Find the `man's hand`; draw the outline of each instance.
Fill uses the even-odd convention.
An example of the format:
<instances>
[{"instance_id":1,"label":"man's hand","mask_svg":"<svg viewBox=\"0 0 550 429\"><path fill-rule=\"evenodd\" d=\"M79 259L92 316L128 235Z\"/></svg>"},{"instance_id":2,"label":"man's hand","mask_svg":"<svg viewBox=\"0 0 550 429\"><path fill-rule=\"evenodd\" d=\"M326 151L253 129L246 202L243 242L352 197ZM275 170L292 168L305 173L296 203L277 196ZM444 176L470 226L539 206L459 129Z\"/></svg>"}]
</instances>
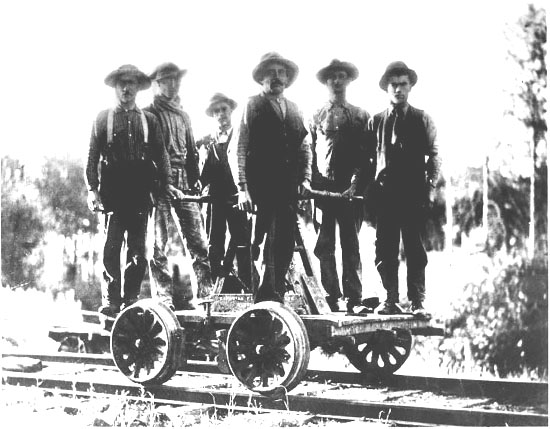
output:
<instances>
[{"instance_id":1,"label":"man's hand","mask_svg":"<svg viewBox=\"0 0 550 429\"><path fill-rule=\"evenodd\" d=\"M97 190L90 190L88 193L87 201L88 207L92 212L101 211L104 209L101 199Z\"/></svg>"},{"instance_id":2,"label":"man's hand","mask_svg":"<svg viewBox=\"0 0 550 429\"><path fill-rule=\"evenodd\" d=\"M310 179L304 179L304 181L299 185L298 190L298 194L302 197L308 197L310 193L311 189Z\"/></svg>"},{"instance_id":3,"label":"man's hand","mask_svg":"<svg viewBox=\"0 0 550 429\"><path fill-rule=\"evenodd\" d=\"M243 189L239 191L238 196L238 206L239 210L243 211L252 212L254 208L254 205L251 197L247 187L246 188L246 184Z\"/></svg>"},{"instance_id":4,"label":"man's hand","mask_svg":"<svg viewBox=\"0 0 550 429\"><path fill-rule=\"evenodd\" d=\"M166 191L168 192L167 193L171 199L180 200L185 196L183 192L172 185L168 185Z\"/></svg>"},{"instance_id":5,"label":"man's hand","mask_svg":"<svg viewBox=\"0 0 550 429\"><path fill-rule=\"evenodd\" d=\"M352 183L348 189L342 193L342 197L350 199L352 199L353 196L355 196L356 190L356 184Z\"/></svg>"},{"instance_id":6,"label":"man's hand","mask_svg":"<svg viewBox=\"0 0 550 429\"><path fill-rule=\"evenodd\" d=\"M194 193L199 194L201 193L202 189L202 182L201 184L200 180L197 180L193 186L192 190L193 190Z\"/></svg>"}]
</instances>

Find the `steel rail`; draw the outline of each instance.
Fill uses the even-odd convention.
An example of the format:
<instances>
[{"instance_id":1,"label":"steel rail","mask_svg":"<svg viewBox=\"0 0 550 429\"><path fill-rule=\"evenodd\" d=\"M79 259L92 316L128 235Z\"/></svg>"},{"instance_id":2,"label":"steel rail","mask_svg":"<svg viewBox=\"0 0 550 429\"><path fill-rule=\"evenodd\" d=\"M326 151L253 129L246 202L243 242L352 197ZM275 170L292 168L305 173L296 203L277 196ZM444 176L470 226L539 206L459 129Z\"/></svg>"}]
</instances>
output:
<instances>
[{"instance_id":1,"label":"steel rail","mask_svg":"<svg viewBox=\"0 0 550 429\"><path fill-rule=\"evenodd\" d=\"M413 389L438 392L443 392L463 396L480 396L500 399L521 398L527 400L535 398L542 403L548 403L548 383L532 381L508 380L497 380L442 377L403 375L393 375L381 380L372 375L348 371L332 371L313 369L308 369L304 380L325 383L332 383L358 385L380 385L400 389ZM34 358L47 362L69 363L114 366L114 363L110 355L105 355L82 353L59 352L50 354L38 353L8 352L1 356L24 357ZM220 374L220 370L215 362L189 360L184 368L179 371Z\"/></svg>"},{"instance_id":2,"label":"steel rail","mask_svg":"<svg viewBox=\"0 0 550 429\"><path fill-rule=\"evenodd\" d=\"M187 402L198 402L206 404L231 404L242 407L252 406L272 410L290 410L296 412L307 412L320 415L329 415L374 419L385 419L441 425L471 426L548 426L548 415L542 414L490 410L466 409L447 407L441 408L355 400L345 400L290 394L282 400L276 400L249 392L241 392L218 386L214 388L197 388L168 385L145 387L127 382L120 384L109 381L85 380L75 380L74 375L68 376L57 375L50 377L31 374L3 372L3 384L52 389L58 388L66 390L115 394L123 393L128 396L142 397L145 390L160 400L173 400ZM94 377L88 373L87 377Z\"/></svg>"}]
</instances>

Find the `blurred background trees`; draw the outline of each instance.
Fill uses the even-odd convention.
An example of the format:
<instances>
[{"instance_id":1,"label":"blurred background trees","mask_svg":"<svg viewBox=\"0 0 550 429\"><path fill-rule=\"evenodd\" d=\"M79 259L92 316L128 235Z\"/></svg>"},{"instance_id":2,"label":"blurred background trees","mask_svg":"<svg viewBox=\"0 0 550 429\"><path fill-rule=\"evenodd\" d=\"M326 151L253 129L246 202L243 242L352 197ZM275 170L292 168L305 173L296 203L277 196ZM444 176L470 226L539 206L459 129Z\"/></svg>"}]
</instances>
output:
<instances>
[{"instance_id":1,"label":"blurred background trees","mask_svg":"<svg viewBox=\"0 0 550 429\"><path fill-rule=\"evenodd\" d=\"M445 247L450 242L454 249L466 249L469 242L478 241L476 251L486 255L483 278L465 282L461 300L457 301L449 318L450 338L443 340L464 343L460 352L454 352L450 358L458 364L471 355L479 366L501 375L529 370L541 375L547 371L548 238L546 112L546 10L530 5L517 22L511 23L506 33L509 43L509 59L516 81L508 83L509 105L502 108L506 120L521 122L527 131L528 139L498 142L491 156L498 152L507 164L465 167L459 174L443 175L437 185L436 203L429 215L427 230L427 249L433 252L449 252L451 258L459 256ZM72 290L85 309L96 309L100 299L101 253L103 244L98 217L87 210L83 160L52 157L45 160L39 173L31 177L21 161L4 156L2 160L1 229L2 261L2 283L4 287L51 290L53 294ZM515 163L528 159L528 173L515 167ZM443 168L453 161L443 159ZM450 350L454 347L442 346L442 350ZM452 222L452 229L444 226Z\"/></svg>"}]
</instances>

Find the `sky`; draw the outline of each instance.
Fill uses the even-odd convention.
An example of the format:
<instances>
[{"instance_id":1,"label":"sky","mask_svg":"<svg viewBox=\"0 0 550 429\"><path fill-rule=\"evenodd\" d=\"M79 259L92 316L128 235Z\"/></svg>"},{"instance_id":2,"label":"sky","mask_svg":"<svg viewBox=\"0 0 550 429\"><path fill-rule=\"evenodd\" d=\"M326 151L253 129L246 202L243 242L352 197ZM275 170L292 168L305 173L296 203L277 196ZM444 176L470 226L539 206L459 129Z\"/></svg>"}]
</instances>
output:
<instances>
[{"instance_id":1,"label":"sky","mask_svg":"<svg viewBox=\"0 0 550 429\"><path fill-rule=\"evenodd\" d=\"M294 61L300 69L297 81L285 92L288 98L298 103L306 118L327 99L327 89L315 79L316 72L335 58L354 63L359 69L359 78L348 87L348 100L374 114L387 108L387 95L377 86L380 77L390 61L403 60L418 73L419 79L410 96L411 104L427 111L433 118L438 128L444 172L455 174L467 165L480 165L487 153L497 159L492 151L497 141L504 139L526 140L523 128L504 120L503 111L511 104L505 90L512 90L517 76L505 61L509 43L504 34L506 24L512 24L527 11L528 0L461 0L372 1L368 0L309 1L299 0L250 1L246 0L64 1L22 0L2 3L0 7L0 32L4 59L0 74L4 83L2 94L3 140L1 154L18 158L30 166L39 165L45 156L70 157L85 160L92 123L98 112L115 104L114 90L104 84L104 77L122 64L134 64L149 75L159 63L170 61L188 70L181 87L182 105L190 114L196 138L206 134L215 126L204 112L214 92L224 92L243 106L247 98L261 90L250 75L264 53L275 51ZM138 105L144 107L152 101L152 90L138 94ZM239 119L236 111L234 123Z\"/></svg>"}]
</instances>

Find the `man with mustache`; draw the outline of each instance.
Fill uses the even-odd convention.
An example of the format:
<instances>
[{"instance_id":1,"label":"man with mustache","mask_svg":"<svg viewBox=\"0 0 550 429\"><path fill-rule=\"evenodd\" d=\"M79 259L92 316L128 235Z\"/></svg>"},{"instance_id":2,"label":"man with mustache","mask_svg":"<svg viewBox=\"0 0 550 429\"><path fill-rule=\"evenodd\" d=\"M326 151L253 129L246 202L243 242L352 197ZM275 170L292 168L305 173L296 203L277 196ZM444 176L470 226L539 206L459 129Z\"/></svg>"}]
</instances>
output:
<instances>
[{"instance_id":1,"label":"man with mustache","mask_svg":"<svg viewBox=\"0 0 550 429\"><path fill-rule=\"evenodd\" d=\"M312 170L312 188L340 193L351 197L357 194L362 194L364 183L372 173L369 168L374 156L375 144L368 129L369 114L361 108L351 105L346 99L347 86L358 77L358 69L351 63L334 59L329 65L321 69L317 74L317 79L328 88L329 101L314 114L309 127L312 140L313 163ZM314 254L320 259L321 281L328 295L327 301L332 311L338 311L338 302L342 294L340 290L335 255L335 227L338 222L342 255L342 289L348 312L353 312L355 307L360 306L362 297L361 268L358 235L362 217L358 219L358 208L350 201L325 201L317 203L322 212L322 221Z\"/></svg>"},{"instance_id":2,"label":"man with mustache","mask_svg":"<svg viewBox=\"0 0 550 429\"><path fill-rule=\"evenodd\" d=\"M300 112L296 104L285 98L284 92L296 79L299 70L295 63L274 52L270 52L262 56L260 63L253 69L252 77L262 88L262 92L249 99L241 122L237 149L239 197L239 207L243 210L252 211L254 204L257 208L256 227L253 245L256 249L266 235L264 250L265 271L260 286L255 297L256 302L271 300L283 303L285 291L285 278L294 253L297 197L299 192L304 194L310 188L311 172L311 151L309 143L305 139L307 132Z\"/></svg>"},{"instance_id":3,"label":"man with mustache","mask_svg":"<svg viewBox=\"0 0 550 429\"><path fill-rule=\"evenodd\" d=\"M146 236L148 219L152 204L153 184L157 175L164 190L170 193L169 162L163 143L160 125L155 116L136 107L136 96L138 91L149 88L151 84L149 77L132 65L123 65L105 78L105 84L114 88L118 102L116 107L99 113L94 123L91 136L86 171L86 177L88 189L88 205L91 211L104 211L106 215L106 238L103 257L104 270L103 274L102 303L99 312L109 317L115 317L121 308L127 307L137 300L147 265L146 258ZM123 297L121 291L120 253L125 233L127 246L126 266L124 276ZM158 166L156 174L153 162Z\"/></svg>"},{"instance_id":4,"label":"man with mustache","mask_svg":"<svg viewBox=\"0 0 550 429\"><path fill-rule=\"evenodd\" d=\"M146 109L158 118L164 138L164 142L170 161L173 188L171 193L164 193L159 196L158 206L155 212L155 242L153 259L150 263L151 272L160 299L174 310L176 304L182 309L193 309L193 292L189 283L182 284L185 289L181 294L184 303L174 303L173 283L166 255L166 247L168 239L168 227L172 207L176 215L178 222L193 261L193 269L197 279L198 288L197 295L200 299L210 295L212 290L212 280L206 238L201 211L198 203L180 201L185 193L195 193L201 190L198 154L189 117L181 108L179 93L181 80L187 71L168 61L159 65L150 76L158 91L152 104Z\"/></svg>"},{"instance_id":5,"label":"man with mustache","mask_svg":"<svg viewBox=\"0 0 550 429\"><path fill-rule=\"evenodd\" d=\"M380 194L376 217L376 266L387 294L387 298L378 311L379 314L400 314L402 310L399 305L399 293L398 276L400 237L402 237L407 265L407 294L411 304L410 312L420 317L430 317L424 306L425 294L425 267L427 263L427 256L422 240L422 233L425 220L425 209L434 203L435 189L440 169L440 162L435 126L430 116L423 111L410 105L408 99L411 89L417 82L417 73L400 60L389 64L379 83L380 88L388 94L390 105L388 109L374 116L370 126L377 138L376 181Z\"/></svg>"},{"instance_id":6,"label":"man with mustache","mask_svg":"<svg viewBox=\"0 0 550 429\"><path fill-rule=\"evenodd\" d=\"M251 285L250 235L246 213L233 207L232 197L236 195L238 191L233 178L228 159L228 147L236 145L232 123L232 114L237 105L236 101L221 93L216 93L211 98L206 114L217 121L218 127L216 131L202 139L196 144L207 146L207 153L205 162L201 175L201 181L205 188L209 187L209 194L212 199L209 208L209 257L214 282L218 277L226 277L233 269L233 260L236 253L239 278L249 289ZM225 248L227 228L231 236L226 254Z\"/></svg>"}]
</instances>

